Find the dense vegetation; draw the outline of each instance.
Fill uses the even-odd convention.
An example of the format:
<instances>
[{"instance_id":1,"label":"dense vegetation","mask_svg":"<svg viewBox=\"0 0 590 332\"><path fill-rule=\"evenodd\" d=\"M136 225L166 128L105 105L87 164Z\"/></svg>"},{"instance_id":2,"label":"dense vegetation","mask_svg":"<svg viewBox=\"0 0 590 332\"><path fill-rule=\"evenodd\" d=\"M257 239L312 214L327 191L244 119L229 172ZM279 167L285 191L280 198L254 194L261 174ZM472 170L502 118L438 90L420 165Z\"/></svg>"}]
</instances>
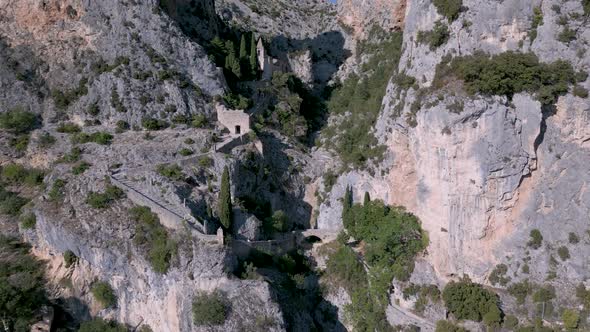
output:
<instances>
[{"instance_id":1,"label":"dense vegetation","mask_svg":"<svg viewBox=\"0 0 590 332\"><path fill-rule=\"evenodd\" d=\"M448 58L437 66L436 75L434 83L435 87L442 88L447 82L449 77L455 77L463 81L467 92L474 94L479 93L486 95L503 95L511 98L514 94L522 92L534 93L542 104L552 104L556 102L557 97L568 92L569 87L576 82L576 75L570 63L560 60L550 63L541 63L536 55L532 53L522 53L510 51L492 56L480 52L470 56L452 58Z\"/></svg>"},{"instance_id":2,"label":"dense vegetation","mask_svg":"<svg viewBox=\"0 0 590 332\"><path fill-rule=\"evenodd\" d=\"M352 204L351 191L348 187L344 201L343 218L344 224L348 233L364 244L364 257L346 245L342 245L329 258L326 272L351 294L352 303L347 306L346 310L354 325L356 330L363 331L385 330L388 325L385 319L385 309L388 304L387 294L392 279L407 280L413 269L415 256L426 247L428 241L426 235L422 231L418 219L414 216L400 208L386 206L380 201L370 201L368 195L363 205L359 204ZM367 265L363 267L362 257Z\"/></svg>"},{"instance_id":3,"label":"dense vegetation","mask_svg":"<svg viewBox=\"0 0 590 332\"><path fill-rule=\"evenodd\" d=\"M44 291L43 264L35 259L29 254L30 248L14 239L0 235L0 324L10 331L29 331L37 310L46 303L46 299Z\"/></svg>"},{"instance_id":4,"label":"dense vegetation","mask_svg":"<svg viewBox=\"0 0 590 332\"><path fill-rule=\"evenodd\" d=\"M166 273L169 269L172 258L176 255L177 247L176 242L171 239L165 227L161 225L158 216L147 207L139 206L130 209L130 214L133 220L137 222L134 243L142 248L147 254L147 258L150 263L156 272L161 273Z\"/></svg>"},{"instance_id":5,"label":"dense vegetation","mask_svg":"<svg viewBox=\"0 0 590 332\"><path fill-rule=\"evenodd\" d=\"M449 311L457 319L463 320L464 319L476 321L480 321L484 320L488 326L501 323L502 318L502 314L498 304L499 300L498 296L482 287L482 285L474 283L467 279L456 282L450 282L444 289L442 295L445 305Z\"/></svg>"},{"instance_id":6,"label":"dense vegetation","mask_svg":"<svg viewBox=\"0 0 590 332\"><path fill-rule=\"evenodd\" d=\"M30 132L40 126L41 120L38 116L33 113L25 111L22 107L18 107L3 113L0 113L0 129L2 129L10 134L9 144L17 151L22 153L27 149L30 138Z\"/></svg>"},{"instance_id":7,"label":"dense vegetation","mask_svg":"<svg viewBox=\"0 0 590 332\"><path fill-rule=\"evenodd\" d=\"M194 325L220 325L224 323L229 312L229 305L226 297L221 292L213 292L215 293L208 294L204 293L198 294L194 297L192 306L193 318Z\"/></svg>"},{"instance_id":8,"label":"dense vegetation","mask_svg":"<svg viewBox=\"0 0 590 332\"><path fill-rule=\"evenodd\" d=\"M95 143L102 145L110 145L114 137L110 134L105 132L95 132L90 134L81 132L72 135L71 138L72 143L76 144Z\"/></svg>"},{"instance_id":9,"label":"dense vegetation","mask_svg":"<svg viewBox=\"0 0 590 332\"><path fill-rule=\"evenodd\" d=\"M375 30L372 34L376 39L372 42L366 42L359 45L359 54L372 54L367 62L362 65L358 75L353 74L334 90L328 103L328 109L331 115L340 115L339 119L323 130L323 142L337 153L348 168L361 168L366 167L369 160L377 161L382 158L385 148L379 145L373 133L373 129L381 109L381 105L389 79L396 69L401 55L402 33L398 32L387 34Z\"/></svg>"}]
</instances>

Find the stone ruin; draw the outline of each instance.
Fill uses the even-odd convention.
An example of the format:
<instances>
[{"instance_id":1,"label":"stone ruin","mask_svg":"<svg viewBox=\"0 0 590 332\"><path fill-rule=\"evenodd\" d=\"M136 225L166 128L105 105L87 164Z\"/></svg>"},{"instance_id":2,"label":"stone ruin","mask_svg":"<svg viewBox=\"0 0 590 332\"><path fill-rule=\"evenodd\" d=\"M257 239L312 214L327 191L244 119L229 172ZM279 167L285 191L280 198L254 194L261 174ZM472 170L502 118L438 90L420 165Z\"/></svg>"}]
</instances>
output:
<instances>
[{"instance_id":1,"label":"stone ruin","mask_svg":"<svg viewBox=\"0 0 590 332\"><path fill-rule=\"evenodd\" d=\"M235 110L229 109L224 105L219 103L215 106L219 123L229 130L231 136L240 136L247 133L251 130L250 125L250 115L242 110Z\"/></svg>"}]
</instances>

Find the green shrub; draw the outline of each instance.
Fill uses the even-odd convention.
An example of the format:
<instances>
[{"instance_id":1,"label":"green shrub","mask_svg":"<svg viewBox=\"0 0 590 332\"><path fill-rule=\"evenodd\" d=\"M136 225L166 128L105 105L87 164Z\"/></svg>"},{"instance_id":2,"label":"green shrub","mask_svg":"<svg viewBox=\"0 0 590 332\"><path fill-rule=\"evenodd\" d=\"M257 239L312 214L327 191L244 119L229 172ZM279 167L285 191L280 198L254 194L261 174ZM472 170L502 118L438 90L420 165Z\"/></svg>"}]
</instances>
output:
<instances>
[{"instance_id":1,"label":"green shrub","mask_svg":"<svg viewBox=\"0 0 590 332\"><path fill-rule=\"evenodd\" d=\"M23 110L23 109L19 107L0 114L0 128L11 132L17 134L22 134L27 133L37 128L41 123L41 119L36 114L29 112Z\"/></svg>"},{"instance_id":2,"label":"green shrub","mask_svg":"<svg viewBox=\"0 0 590 332\"><path fill-rule=\"evenodd\" d=\"M182 156L189 156L193 154L193 151L191 149L185 148L181 148L183 149L180 149L178 153Z\"/></svg>"},{"instance_id":3,"label":"green shrub","mask_svg":"<svg viewBox=\"0 0 590 332\"><path fill-rule=\"evenodd\" d=\"M568 249L566 246L562 246L558 248L558 254L562 261L565 261L570 258L570 254Z\"/></svg>"},{"instance_id":4,"label":"green shrub","mask_svg":"<svg viewBox=\"0 0 590 332\"><path fill-rule=\"evenodd\" d=\"M430 50L434 51L439 47L443 45L449 40L450 36L450 32L446 24L442 23L441 21L437 21L434 26L433 30L429 31L420 31L417 36L417 41L420 43L426 44L430 46Z\"/></svg>"},{"instance_id":5,"label":"green shrub","mask_svg":"<svg viewBox=\"0 0 590 332\"><path fill-rule=\"evenodd\" d=\"M86 201L87 204L96 209L104 209L109 207L117 200L121 199L125 197L125 193L119 188L115 186L111 185L107 185L105 191L102 193L93 192L89 192Z\"/></svg>"},{"instance_id":6,"label":"green shrub","mask_svg":"<svg viewBox=\"0 0 590 332\"><path fill-rule=\"evenodd\" d=\"M191 126L197 128L202 128L206 126L207 124L207 119L204 115L200 114L196 115L194 115L191 122Z\"/></svg>"},{"instance_id":7,"label":"green shrub","mask_svg":"<svg viewBox=\"0 0 590 332\"><path fill-rule=\"evenodd\" d=\"M56 141L56 138L48 133L46 132L45 132L40 135L39 136L37 143L38 143L38 146L44 149L49 148L49 147L54 145Z\"/></svg>"},{"instance_id":8,"label":"green shrub","mask_svg":"<svg viewBox=\"0 0 590 332\"><path fill-rule=\"evenodd\" d=\"M0 185L0 214L8 215L13 216L17 216L20 214L22 207L26 205L29 201L29 200L21 197L17 194L6 190Z\"/></svg>"},{"instance_id":9,"label":"green shrub","mask_svg":"<svg viewBox=\"0 0 590 332\"><path fill-rule=\"evenodd\" d=\"M541 247L543 238L541 233L538 229L534 229L530 231L530 239L527 244L530 247L534 249L538 249Z\"/></svg>"},{"instance_id":10,"label":"green shrub","mask_svg":"<svg viewBox=\"0 0 590 332\"><path fill-rule=\"evenodd\" d=\"M285 232L288 230L289 226L288 218L286 214L281 210L279 210L274 212L271 219L272 219L272 227L275 232Z\"/></svg>"},{"instance_id":11,"label":"green shrub","mask_svg":"<svg viewBox=\"0 0 590 332\"><path fill-rule=\"evenodd\" d=\"M27 134L22 134L24 135L20 135L10 138L9 145L17 151L22 153L26 152L30 140L30 136Z\"/></svg>"},{"instance_id":12,"label":"green shrub","mask_svg":"<svg viewBox=\"0 0 590 332\"><path fill-rule=\"evenodd\" d=\"M563 43L569 43L577 38L576 35L576 31L572 29L570 29L566 24L563 29L558 35L557 40Z\"/></svg>"},{"instance_id":13,"label":"green shrub","mask_svg":"<svg viewBox=\"0 0 590 332\"><path fill-rule=\"evenodd\" d=\"M498 264L494 269L488 278L492 285L500 284L500 285L504 286L510 281L510 277L506 277L506 274L508 270L508 267L504 264Z\"/></svg>"},{"instance_id":14,"label":"green shrub","mask_svg":"<svg viewBox=\"0 0 590 332\"><path fill-rule=\"evenodd\" d=\"M60 160L60 162L70 163L74 163L79 161L83 152L79 147L73 147L68 154L65 154Z\"/></svg>"},{"instance_id":15,"label":"green shrub","mask_svg":"<svg viewBox=\"0 0 590 332\"><path fill-rule=\"evenodd\" d=\"M543 104L554 104L558 96L567 94L569 85L575 83L575 73L570 63L560 60L550 63L540 63L538 57L532 53L522 53L509 51L504 53L491 56L481 52L469 56L453 58L449 61L443 61L437 67L434 83L435 87L443 87L451 76L464 81L467 92L474 94L479 93L486 95L504 95L510 98L517 93L523 92L536 93L538 100Z\"/></svg>"},{"instance_id":16,"label":"green shrub","mask_svg":"<svg viewBox=\"0 0 590 332\"><path fill-rule=\"evenodd\" d=\"M512 331L516 329L518 327L519 321L517 317L513 315L506 315L504 319L503 327L508 330Z\"/></svg>"},{"instance_id":17,"label":"green shrub","mask_svg":"<svg viewBox=\"0 0 590 332\"><path fill-rule=\"evenodd\" d=\"M73 166L72 169L72 173L75 175L79 175L83 173L92 166L91 165L91 164L87 162L83 161Z\"/></svg>"},{"instance_id":18,"label":"green shrub","mask_svg":"<svg viewBox=\"0 0 590 332\"><path fill-rule=\"evenodd\" d=\"M562 320L565 328L569 330L572 330L577 329L580 321L580 316L578 312L578 311L571 309L565 309L563 312L562 316Z\"/></svg>"},{"instance_id":19,"label":"green shrub","mask_svg":"<svg viewBox=\"0 0 590 332\"><path fill-rule=\"evenodd\" d=\"M199 165L200 166L206 168L211 167L213 164L213 160L211 157L207 156L201 156L198 161Z\"/></svg>"},{"instance_id":20,"label":"green shrub","mask_svg":"<svg viewBox=\"0 0 590 332\"><path fill-rule=\"evenodd\" d=\"M526 297L532 293L532 287L529 283L527 279L518 283L515 283L509 286L508 289L509 294L516 298L517 302L517 304L521 305L525 303L526 299Z\"/></svg>"},{"instance_id":21,"label":"green shrub","mask_svg":"<svg viewBox=\"0 0 590 332\"><path fill-rule=\"evenodd\" d=\"M94 319L82 323L79 328L78 332L128 332L128 330L125 326L118 323L114 321L106 321L101 318L94 318Z\"/></svg>"},{"instance_id":22,"label":"green shrub","mask_svg":"<svg viewBox=\"0 0 590 332\"><path fill-rule=\"evenodd\" d=\"M588 90L580 85L575 85L573 89L573 95L577 97L583 98L587 98L589 95L589 94Z\"/></svg>"},{"instance_id":23,"label":"green shrub","mask_svg":"<svg viewBox=\"0 0 590 332\"><path fill-rule=\"evenodd\" d=\"M460 12L462 9L462 0L433 0L433 3L437 10L439 14L447 18L449 22L456 20L459 16Z\"/></svg>"},{"instance_id":24,"label":"green shrub","mask_svg":"<svg viewBox=\"0 0 590 332\"><path fill-rule=\"evenodd\" d=\"M58 202L62 200L65 194L65 191L66 181L65 181L61 179L57 179L53 184L53 185L51 189L48 193L48 197L50 201L54 202Z\"/></svg>"},{"instance_id":25,"label":"green shrub","mask_svg":"<svg viewBox=\"0 0 590 332\"><path fill-rule=\"evenodd\" d=\"M450 322L446 320L439 320L438 322L437 320L435 332L466 332L469 331L462 327L455 325Z\"/></svg>"},{"instance_id":26,"label":"green shrub","mask_svg":"<svg viewBox=\"0 0 590 332\"><path fill-rule=\"evenodd\" d=\"M147 118L143 118L141 122L143 127L144 128L148 130L161 130L167 128L169 125L166 121L158 119L146 117Z\"/></svg>"},{"instance_id":27,"label":"green shrub","mask_svg":"<svg viewBox=\"0 0 590 332\"><path fill-rule=\"evenodd\" d=\"M184 173L183 174L182 169L179 165L175 164L169 165L163 164L161 164L157 166L156 171L161 175L170 179L170 180L177 181L184 181L186 177Z\"/></svg>"},{"instance_id":28,"label":"green shrub","mask_svg":"<svg viewBox=\"0 0 590 332\"><path fill-rule=\"evenodd\" d=\"M555 289L553 286L549 285L548 286L539 288L533 295L533 300L535 303L546 302L550 301L555 298Z\"/></svg>"},{"instance_id":29,"label":"green shrub","mask_svg":"<svg viewBox=\"0 0 590 332\"><path fill-rule=\"evenodd\" d=\"M450 282L444 289L442 295L445 305L449 312L453 314L455 318L463 320L464 319L481 322L485 315L491 312L499 311L498 303L499 299L497 295L485 289L479 284L473 283L469 280L463 280L459 282Z\"/></svg>"},{"instance_id":30,"label":"green shrub","mask_svg":"<svg viewBox=\"0 0 590 332\"><path fill-rule=\"evenodd\" d=\"M36 225L36 216L32 212L20 217L21 227L24 229L33 229Z\"/></svg>"},{"instance_id":31,"label":"green shrub","mask_svg":"<svg viewBox=\"0 0 590 332\"><path fill-rule=\"evenodd\" d=\"M143 248L147 255L148 260L156 273L166 273L170 266L170 261L175 255L177 250L175 242L169 238L168 232L160 223L158 216L147 207L138 206L133 208L129 211L132 219L137 222L136 227L136 234L134 240L135 244Z\"/></svg>"},{"instance_id":32,"label":"green shrub","mask_svg":"<svg viewBox=\"0 0 590 332\"><path fill-rule=\"evenodd\" d=\"M120 120L116 122L116 127L117 131L122 132L130 129L130 127L129 123L123 120Z\"/></svg>"},{"instance_id":33,"label":"green shrub","mask_svg":"<svg viewBox=\"0 0 590 332\"><path fill-rule=\"evenodd\" d=\"M70 250L66 250L63 255L65 267L68 268L72 266L78 261L78 257Z\"/></svg>"},{"instance_id":34,"label":"green shrub","mask_svg":"<svg viewBox=\"0 0 590 332\"><path fill-rule=\"evenodd\" d=\"M81 132L81 128L76 124L70 122L66 122L59 125L56 130L57 132L62 133L72 134Z\"/></svg>"},{"instance_id":35,"label":"green shrub","mask_svg":"<svg viewBox=\"0 0 590 332\"><path fill-rule=\"evenodd\" d=\"M529 37L531 41L531 43L536 39L537 35L537 27L543 23L543 15L541 7L534 7L533 10L533 17L531 30L529 33Z\"/></svg>"},{"instance_id":36,"label":"green shrub","mask_svg":"<svg viewBox=\"0 0 590 332\"><path fill-rule=\"evenodd\" d=\"M237 94L230 93L223 96L223 100L229 108L234 109L238 109L243 110L248 109L251 105L251 100L241 95Z\"/></svg>"},{"instance_id":37,"label":"green shrub","mask_svg":"<svg viewBox=\"0 0 590 332\"><path fill-rule=\"evenodd\" d=\"M17 164L8 164L1 168L0 176L0 180L5 183L12 185L16 185L37 186L43 184L44 172L36 169L28 169L21 165Z\"/></svg>"},{"instance_id":38,"label":"green shrub","mask_svg":"<svg viewBox=\"0 0 590 332\"><path fill-rule=\"evenodd\" d=\"M94 297L102 307L107 308L116 305L117 301L117 298L111 286L106 282L100 281L96 281L91 287L90 291Z\"/></svg>"},{"instance_id":39,"label":"green shrub","mask_svg":"<svg viewBox=\"0 0 590 332\"><path fill-rule=\"evenodd\" d=\"M111 134L104 132L96 132L91 134L85 133L79 133L72 135L71 139L72 143L77 144L84 144L92 142L102 145L107 145L111 144L113 137Z\"/></svg>"},{"instance_id":40,"label":"green shrub","mask_svg":"<svg viewBox=\"0 0 590 332\"><path fill-rule=\"evenodd\" d=\"M87 110L87 113L92 116L96 116L100 113L100 109L97 103L90 104Z\"/></svg>"},{"instance_id":41,"label":"green shrub","mask_svg":"<svg viewBox=\"0 0 590 332\"><path fill-rule=\"evenodd\" d=\"M577 234L572 232L570 232L568 236L569 243L571 244L575 244L579 243L580 240Z\"/></svg>"},{"instance_id":42,"label":"green shrub","mask_svg":"<svg viewBox=\"0 0 590 332\"><path fill-rule=\"evenodd\" d=\"M226 297L217 291L211 294L201 293L196 295L193 300L192 308L194 324L198 326L205 325L222 325L225 321L229 312L229 305Z\"/></svg>"},{"instance_id":43,"label":"green shrub","mask_svg":"<svg viewBox=\"0 0 590 332\"><path fill-rule=\"evenodd\" d=\"M7 327L6 331L31 331L30 325L36 322L38 311L42 306L48 303L44 289L45 284L44 277L44 265L30 254L30 248L28 245L21 243L16 239L0 235L0 271L0 313L3 329Z\"/></svg>"}]
</instances>

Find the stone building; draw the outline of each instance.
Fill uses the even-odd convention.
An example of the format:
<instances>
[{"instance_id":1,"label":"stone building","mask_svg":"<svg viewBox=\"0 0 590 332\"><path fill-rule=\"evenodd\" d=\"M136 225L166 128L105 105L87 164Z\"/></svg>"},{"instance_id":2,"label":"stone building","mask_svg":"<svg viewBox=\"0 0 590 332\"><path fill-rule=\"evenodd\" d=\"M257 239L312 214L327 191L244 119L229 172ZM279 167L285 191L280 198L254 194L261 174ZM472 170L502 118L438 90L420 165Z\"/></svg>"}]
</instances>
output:
<instances>
[{"instance_id":1,"label":"stone building","mask_svg":"<svg viewBox=\"0 0 590 332\"><path fill-rule=\"evenodd\" d=\"M217 113L218 120L220 124L227 128L232 136L239 136L246 133L250 132L250 115L242 110L233 110L229 109L224 105L220 103L215 105Z\"/></svg>"}]
</instances>

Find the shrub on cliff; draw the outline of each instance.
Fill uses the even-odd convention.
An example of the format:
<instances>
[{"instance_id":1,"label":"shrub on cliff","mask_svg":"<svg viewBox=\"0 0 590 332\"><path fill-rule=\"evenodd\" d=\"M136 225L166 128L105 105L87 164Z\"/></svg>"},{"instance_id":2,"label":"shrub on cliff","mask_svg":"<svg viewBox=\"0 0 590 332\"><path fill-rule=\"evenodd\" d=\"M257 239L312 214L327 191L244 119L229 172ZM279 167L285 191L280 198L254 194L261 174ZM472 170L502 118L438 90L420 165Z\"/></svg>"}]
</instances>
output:
<instances>
[{"instance_id":1,"label":"shrub on cliff","mask_svg":"<svg viewBox=\"0 0 590 332\"><path fill-rule=\"evenodd\" d=\"M136 234L134 240L135 244L142 247L142 252L147 252L147 258L154 270L159 273L166 273L170 266L170 262L175 255L177 248L176 244L170 237L165 227L161 225L158 216L147 207L141 206L137 206L129 210L132 219L137 222L136 227Z\"/></svg>"},{"instance_id":2,"label":"shrub on cliff","mask_svg":"<svg viewBox=\"0 0 590 332\"><path fill-rule=\"evenodd\" d=\"M433 30L429 31L420 31L417 36L417 41L420 43L426 44L430 46L430 50L434 51L435 50L446 43L450 37L450 32L448 28L445 24L440 21L437 21L434 26Z\"/></svg>"},{"instance_id":3,"label":"shrub on cliff","mask_svg":"<svg viewBox=\"0 0 590 332\"><path fill-rule=\"evenodd\" d=\"M474 94L479 93L485 95L503 95L511 98L514 94L522 92L534 93L542 104L554 104L558 96L566 94L570 85L576 82L576 75L570 63L562 60L558 60L551 63L542 63L535 54L510 51L491 56L482 52L478 52L470 56L458 57L441 62L437 67L436 73L433 85L438 88L444 87L449 77L454 76L464 82L467 92Z\"/></svg>"},{"instance_id":4,"label":"shrub on cliff","mask_svg":"<svg viewBox=\"0 0 590 332\"><path fill-rule=\"evenodd\" d=\"M17 134L22 134L27 133L38 127L40 124L40 118L36 114L29 112L23 110L25 109L18 107L8 111L0 114L0 128L11 132Z\"/></svg>"},{"instance_id":5,"label":"shrub on cliff","mask_svg":"<svg viewBox=\"0 0 590 332\"><path fill-rule=\"evenodd\" d=\"M497 295L489 291L479 284L473 283L470 280L466 279L458 282L450 282L444 289L442 295L445 305L449 312L453 314L455 318L463 320L464 319L476 321L481 321L489 313L500 315L500 310L498 306L499 299Z\"/></svg>"},{"instance_id":6,"label":"shrub on cliff","mask_svg":"<svg viewBox=\"0 0 590 332\"><path fill-rule=\"evenodd\" d=\"M102 193L93 192L89 192L86 201L87 204L96 209L104 209L109 207L117 200L125 197L125 193L119 188L112 185L107 185L105 191Z\"/></svg>"},{"instance_id":7,"label":"shrub on cliff","mask_svg":"<svg viewBox=\"0 0 590 332\"><path fill-rule=\"evenodd\" d=\"M198 294L194 297L192 305L193 319L194 324L198 326L203 325L221 325L224 323L229 312L229 305L226 297L221 292L215 292L211 294L202 293Z\"/></svg>"},{"instance_id":8,"label":"shrub on cliff","mask_svg":"<svg viewBox=\"0 0 590 332\"><path fill-rule=\"evenodd\" d=\"M436 328L435 332L468 332L465 328L455 325L450 322L446 320L438 320L436 324Z\"/></svg>"},{"instance_id":9,"label":"shrub on cliff","mask_svg":"<svg viewBox=\"0 0 590 332\"><path fill-rule=\"evenodd\" d=\"M541 247L543 239L543 237L541 233L538 229L534 229L530 231L530 239L527 244L530 248L537 249Z\"/></svg>"},{"instance_id":10,"label":"shrub on cliff","mask_svg":"<svg viewBox=\"0 0 590 332\"><path fill-rule=\"evenodd\" d=\"M433 3L437 10L439 14L447 18L449 22L456 20L459 16L460 12L462 8L462 0L433 0Z\"/></svg>"},{"instance_id":11,"label":"shrub on cliff","mask_svg":"<svg viewBox=\"0 0 590 332\"><path fill-rule=\"evenodd\" d=\"M116 305L117 301L117 298L111 286L107 282L101 281L97 281L92 285L90 290L95 299L105 308L107 308Z\"/></svg>"},{"instance_id":12,"label":"shrub on cliff","mask_svg":"<svg viewBox=\"0 0 590 332\"><path fill-rule=\"evenodd\" d=\"M114 321L106 321L101 318L94 318L94 319L82 323L79 328L78 332L128 332L128 330L125 326L118 323Z\"/></svg>"},{"instance_id":13,"label":"shrub on cliff","mask_svg":"<svg viewBox=\"0 0 590 332\"><path fill-rule=\"evenodd\" d=\"M43 264L30 255L30 247L19 242L15 239L0 235L0 279L0 322L7 331L29 331L38 309L47 302L44 291L44 281Z\"/></svg>"}]
</instances>

